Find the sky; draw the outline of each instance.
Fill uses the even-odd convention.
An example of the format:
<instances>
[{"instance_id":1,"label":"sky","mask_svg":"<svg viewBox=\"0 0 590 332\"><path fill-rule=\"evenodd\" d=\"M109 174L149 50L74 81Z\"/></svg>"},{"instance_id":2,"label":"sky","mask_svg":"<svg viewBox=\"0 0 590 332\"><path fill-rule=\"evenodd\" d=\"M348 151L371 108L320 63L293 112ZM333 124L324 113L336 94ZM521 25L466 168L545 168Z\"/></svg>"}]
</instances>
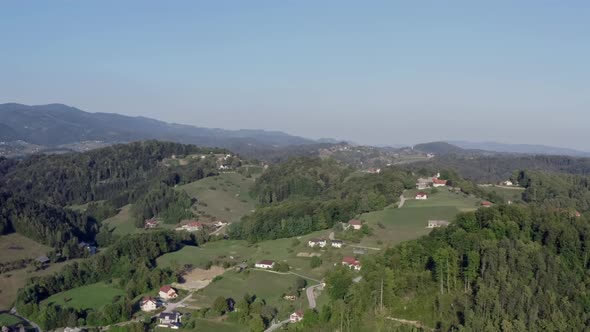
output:
<instances>
[{"instance_id":1,"label":"sky","mask_svg":"<svg viewBox=\"0 0 590 332\"><path fill-rule=\"evenodd\" d=\"M375 145L411 144L439 140L457 140L544 144L590 150L590 1L316 1L221 1L51 1L5 1L0 4L0 102L31 104L63 103L91 112L107 112L150 117L170 122L229 129L270 129L311 138L328 137Z\"/></svg>"}]
</instances>

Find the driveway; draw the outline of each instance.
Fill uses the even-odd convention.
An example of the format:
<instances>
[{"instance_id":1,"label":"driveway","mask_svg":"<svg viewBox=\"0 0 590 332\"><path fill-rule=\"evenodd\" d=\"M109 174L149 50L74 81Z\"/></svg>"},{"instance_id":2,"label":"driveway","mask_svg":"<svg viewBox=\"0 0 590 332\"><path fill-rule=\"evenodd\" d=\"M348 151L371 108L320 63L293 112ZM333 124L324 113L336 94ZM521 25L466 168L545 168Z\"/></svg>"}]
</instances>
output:
<instances>
[{"instance_id":1,"label":"driveway","mask_svg":"<svg viewBox=\"0 0 590 332\"><path fill-rule=\"evenodd\" d=\"M315 295L314 291L317 289L323 290L323 289L325 285L324 283L320 283L320 284L308 287L306 290L306 294L308 299L310 309L312 309L316 308L316 302Z\"/></svg>"},{"instance_id":2,"label":"driveway","mask_svg":"<svg viewBox=\"0 0 590 332\"><path fill-rule=\"evenodd\" d=\"M162 312L171 312L175 310L176 308L185 306L183 304L183 303L192 297L192 293L190 294L181 300L177 302L173 303L172 302L168 302L163 306L165 306L165 310Z\"/></svg>"},{"instance_id":3,"label":"driveway","mask_svg":"<svg viewBox=\"0 0 590 332\"><path fill-rule=\"evenodd\" d=\"M399 198L400 201L398 205L398 208L402 208L404 206L406 199L403 194L404 193L402 193Z\"/></svg>"}]
</instances>

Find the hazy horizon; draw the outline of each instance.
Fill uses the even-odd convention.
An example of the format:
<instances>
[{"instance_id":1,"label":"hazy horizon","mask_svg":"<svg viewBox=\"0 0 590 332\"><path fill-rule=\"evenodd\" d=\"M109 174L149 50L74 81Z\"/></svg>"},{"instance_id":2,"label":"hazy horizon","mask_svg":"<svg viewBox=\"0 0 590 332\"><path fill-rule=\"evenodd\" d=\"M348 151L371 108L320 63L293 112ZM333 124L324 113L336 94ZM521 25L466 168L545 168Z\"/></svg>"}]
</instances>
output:
<instances>
[{"instance_id":1,"label":"hazy horizon","mask_svg":"<svg viewBox=\"0 0 590 332\"><path fill-rule=\"evenodd\" d=\"M295 2L257 1L242 3L221 1L212 3L176 2L172 5L134 1L74 2L57 1L44 3L6 3L0 13L0 34L4 46L0 56L3 78L0 82L0 101L27 104L63 103L90 112L118 113L204 127L276 130L308 138L332 138L373 145L392 145L439 141L498 142L516 144L537 144L589 151L590 90L590 45L587 41L590 30L590 3L572 1L565 4L533 1L484 3L458 2L450 4L394 4L390 2Z\"/></svg>"}]
</instances>

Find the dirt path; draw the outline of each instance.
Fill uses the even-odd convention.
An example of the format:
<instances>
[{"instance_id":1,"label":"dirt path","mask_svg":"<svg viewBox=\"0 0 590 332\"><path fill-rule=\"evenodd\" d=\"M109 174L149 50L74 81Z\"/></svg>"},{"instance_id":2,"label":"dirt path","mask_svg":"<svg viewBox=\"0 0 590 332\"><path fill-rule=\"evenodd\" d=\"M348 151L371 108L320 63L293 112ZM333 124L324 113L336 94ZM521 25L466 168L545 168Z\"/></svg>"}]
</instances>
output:
<instances>
[{"instance_id":1,"label":"dirt path","mask_svg":"<svg viewBox=\"0 0 590 332\"><path fill-rule=\"evenodd\" d=\"M362 246L356 245L352 245L353 248L359 248L363 249L374 250L378 251L382 249L381 248L371 247Z\"/></svg>"},{"instance_id":2,"label":"dirt path","mask_svg":"<svg viewBox=\"0 0 590 332\"><path fill-rule=\"evenodd\" d=\"M406 199L404 196L404 194L402 193L399 198L400 201L398 205L398 208L402 208L404 206Z\"/></svg>"}]
</instances>

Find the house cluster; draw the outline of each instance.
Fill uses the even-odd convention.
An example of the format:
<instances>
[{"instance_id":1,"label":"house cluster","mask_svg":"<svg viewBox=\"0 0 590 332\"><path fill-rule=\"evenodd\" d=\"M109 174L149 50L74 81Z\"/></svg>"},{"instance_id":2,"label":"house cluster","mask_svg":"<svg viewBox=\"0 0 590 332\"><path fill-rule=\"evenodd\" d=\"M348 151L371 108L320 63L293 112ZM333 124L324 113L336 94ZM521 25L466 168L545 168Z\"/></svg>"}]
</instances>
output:
<instances>
[{"instance_id":1,"label":"house cluster","mask_svg":"<svg viewBox=\"0 0 590 332\"><path fill-rule=\"evenodd\" d=\"M445 227L449 225L450 224L448 221L444 220L429 220L427 226L427 228L434 228Z\"/></svg>"},{"instance_id":2,"label":"house cluster","mask_svg":"<svg viewBox=\"0 0 590 332\"><path fill-rule=\"evenodd\" d=\"M430 187L439 187L446 186L447 184L447 180L440 179L440 173L438 173L428 178L420 178L417 180L416 187L418 190L422 190L426 189Z\"/></svg>"},{"instance_id":3,"label":"house cluster","mask_svg":"<svg viewBox=\"0 0 590 332\"><path fill-rule=\"evenodd\" d=\"M271 260L262 260L257 262L256 261L255 266L256 268L267 269L273 269L275 265L275 262Z\"/></svg>"},{"instance_id":4,"label":"house cluster","mask_svg":"<svg viewBox=\"0 0 590 332\"><path fill-rule=\"evenodd\" d=\"M308 246L313 248L316 247L323 248L327 246L327 240L325 239L310 239L308 242ZM331 247L336 248L341 248L343 244L344 243L340 240L331 240Z\"/></svg>"},{"instance_id":5,"label":"house cluster","mask_svg":"<svg viewBox=\"0 0 590 332\"><path fill-rule=\"evenodd\" d=\"M358 270L356 271L361 270L361 263L356 258L349 256L344 256L342 260L342 265L347 267L351 269Z\"/></svg>"}]
</instances>

